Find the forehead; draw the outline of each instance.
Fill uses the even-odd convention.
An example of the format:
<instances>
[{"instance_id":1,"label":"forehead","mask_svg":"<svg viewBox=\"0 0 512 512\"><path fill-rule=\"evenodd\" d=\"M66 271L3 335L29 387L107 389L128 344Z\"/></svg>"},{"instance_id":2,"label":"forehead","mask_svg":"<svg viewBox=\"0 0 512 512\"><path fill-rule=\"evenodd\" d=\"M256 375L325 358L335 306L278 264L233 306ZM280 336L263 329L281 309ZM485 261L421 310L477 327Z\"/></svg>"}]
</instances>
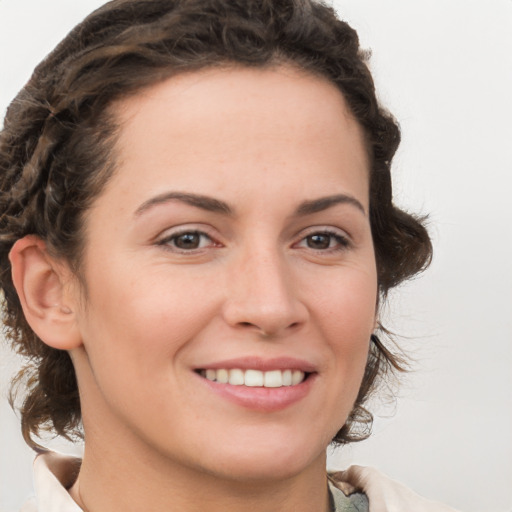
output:
<instances>
[{"instance_id":1,"label":"forehead","mask_svg":"<svg viewBox=\"0 0 512 512\"><path fill-rule=\"evenodd\" d=\"M217 128L227 123L230 115L235 115L238 121L248 123L253 128L259 124L265 131L268 127L267 120L283 134L298 135L300 126L294 123L294 114L309 124L309 128L316 126L317 132L327 138L332 127L329 123L341 124L357 138L363 135L361 128L351 113L340 90L326 78L288 64L257 68L250 68L237 66L208 68L201 70L182 73L145 88L134 95L115 103L114 112L126 129L124 135L129 137L130 124L142 122L155 125L171 122L170 116L185 130L193 124L195 132L198 124L205 125L209 122ZM288 114L284 119L282 113Z\"/></svg>"},{"instance_id":2,"label":"forehead","mask_svg":"<svg viewBox=\"0 0 512 512\"><path fill-rule=\"evenodd\" d=\"M172 174L174 182L200 192L206 186L205 194L222 186L232 176L257 171L263 181L290 180L290 166L309 183L303 185L313 187L320 182L324 188L337 179L337 171L349 170L367 193L368 164L363 131L350 112L340 91L328 80L288 66L277 66L268 68L217 68L181 74L147 88L133 96L120 101L113 107L121 126L116 149L118 164L124 173L142 173L146 177L164 182Z\"/></svg>"}]
</instances>

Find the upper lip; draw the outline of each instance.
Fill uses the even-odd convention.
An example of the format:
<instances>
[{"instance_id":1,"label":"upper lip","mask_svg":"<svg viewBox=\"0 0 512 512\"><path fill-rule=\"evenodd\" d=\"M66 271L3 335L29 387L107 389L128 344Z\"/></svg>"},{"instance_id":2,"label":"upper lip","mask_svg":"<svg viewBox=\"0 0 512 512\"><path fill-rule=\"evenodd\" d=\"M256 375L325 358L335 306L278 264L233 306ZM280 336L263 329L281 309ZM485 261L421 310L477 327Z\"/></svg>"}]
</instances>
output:
<instances>
[{"instance_id":1,"label":"upper lip","mask_svg":"<svg viewBox=\"0 0 512 512\"><path fill-rule=\"evenodd\" d=\"M292 357L281 357L266 359L255 356L247 356L249 357L234 358L226 360L207 363L196 368L197 370L202 369L212 369L216 370L221 369L237 369L246 370L251 369L263 371L282 370L290 369L303 371L305 373L312 373L316 371L315 365L307 361Z\"/></svg>"}]
</instances>

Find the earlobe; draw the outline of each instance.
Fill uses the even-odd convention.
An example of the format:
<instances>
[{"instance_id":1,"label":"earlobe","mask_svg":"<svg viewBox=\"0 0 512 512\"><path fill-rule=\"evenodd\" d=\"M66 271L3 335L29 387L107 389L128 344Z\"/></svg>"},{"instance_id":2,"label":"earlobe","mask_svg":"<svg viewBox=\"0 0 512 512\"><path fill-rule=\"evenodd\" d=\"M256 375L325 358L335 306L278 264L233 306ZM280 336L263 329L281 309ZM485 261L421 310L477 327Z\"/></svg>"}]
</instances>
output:
<instances>
[{"instance_id":1,"label":"earlobe","mask_svg":"<svg viewBox=\"0 0 512 512\"><path fill-rule=\"evenodd\" d=\"M62 350L70 350L81 345L81 337L76 321L73 303L70 296L69 285L70 272L65 272L63 265L49 255L44 242L38 236L28 235L15 243L10 252L9 257L12 269L12 279L20 300L26 320L41 340L51 347Z\"/></svg>"}]
</instances>

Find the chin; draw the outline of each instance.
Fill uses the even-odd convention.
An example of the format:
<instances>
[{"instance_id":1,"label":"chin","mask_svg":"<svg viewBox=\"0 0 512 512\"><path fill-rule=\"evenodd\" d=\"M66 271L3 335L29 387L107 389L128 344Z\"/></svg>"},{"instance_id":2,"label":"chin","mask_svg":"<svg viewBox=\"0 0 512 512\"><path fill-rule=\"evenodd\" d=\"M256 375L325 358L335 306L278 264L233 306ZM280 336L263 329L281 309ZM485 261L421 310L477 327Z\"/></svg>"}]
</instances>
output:
<instances>
[{"instance_id":1,"label":"chin","mask_svg":"<svg viewBox=\"0 0 512 512\"><path fill-rule=\"evenodd\" d=\"M236 481L238 483L257 484L274 483L289 480L303 473L307 466L303 464L291 463L286 460L274 460L280 458L275 456L273 461L242 461L231 467L223 468L224 475L216 474L228 480Z\"/></svg>"},{"instance_id":2,"label":"chin","mask_svg":"<svg viewBox=\"0 0 512 512\"><path fill-rule=\"evenodd\" d=\"M321 467L325 470L326 450L321 448L316 450L303 448L306 444L294 447L289 443L284 442L276 447L274 443L263 446L256 444L227 453L224 451L220 454L222 462L217 465L217 476L223 476L218 473L223 473L224 478L240 482L255 483L273 482L282 481L293 478L306 471L311 467Z\"/></svg>"}]
</instances>

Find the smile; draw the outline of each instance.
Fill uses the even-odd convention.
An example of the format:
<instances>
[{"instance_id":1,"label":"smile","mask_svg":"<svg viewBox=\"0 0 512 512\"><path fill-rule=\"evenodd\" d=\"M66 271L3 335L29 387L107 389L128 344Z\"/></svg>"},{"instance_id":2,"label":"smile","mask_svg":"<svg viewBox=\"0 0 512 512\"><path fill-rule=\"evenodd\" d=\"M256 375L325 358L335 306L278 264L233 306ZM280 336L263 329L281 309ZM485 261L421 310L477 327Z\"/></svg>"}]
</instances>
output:
<instances>
[{"instance_id":1,"label":"smile","mask_svg":"<svg viewBox=\"0 0 512 512\"><path fill-rule=\"evenodd\" d=\"M262 371L254 369L206 369L198 371L201 376L211 381L236 386L275 388L295 386L303 382L306 378L307 374L301 370L291 369L280 370Z\"/></svg>"}]
</instances>

